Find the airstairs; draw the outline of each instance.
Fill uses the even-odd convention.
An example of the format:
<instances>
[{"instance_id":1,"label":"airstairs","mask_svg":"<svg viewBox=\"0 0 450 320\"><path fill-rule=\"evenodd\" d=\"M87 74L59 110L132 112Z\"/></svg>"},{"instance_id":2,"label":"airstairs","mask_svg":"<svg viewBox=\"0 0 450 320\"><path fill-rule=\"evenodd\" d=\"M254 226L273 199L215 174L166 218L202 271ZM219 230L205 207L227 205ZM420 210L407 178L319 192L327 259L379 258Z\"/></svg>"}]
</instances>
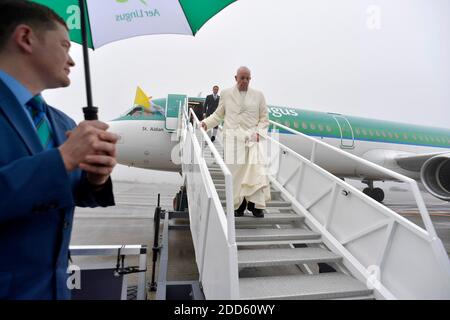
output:
<instances>
[{"instance_id":1,"label":"airstairs","mask_svg":"<svg viewBox=\"0 0 450 320\"><path fill-rule=\"evenodd\" d=\"M309 160L278 142L276 131L266 136L269 179L272 199L267 204L264 218L255 218L248 210L243 217L234 217L232 176L223 160L223 146L220 132L213 145L204 129L200 129L197 117L184 106L180 110L179 134L183 176L187 188L191 231L203 293L207 299L450 299L450 262L441 241L437 236L415 181L335 148L271 121L272 126L298 135L311 149ZM334 150L336 157L347 157L349 161L356 161L359 168L365 166L372 171L379 170L395 179L410 184L422 216L426 229L422 229L315 164L315 156L320 155L321 149Z\"/></svg>"}]
</instances>

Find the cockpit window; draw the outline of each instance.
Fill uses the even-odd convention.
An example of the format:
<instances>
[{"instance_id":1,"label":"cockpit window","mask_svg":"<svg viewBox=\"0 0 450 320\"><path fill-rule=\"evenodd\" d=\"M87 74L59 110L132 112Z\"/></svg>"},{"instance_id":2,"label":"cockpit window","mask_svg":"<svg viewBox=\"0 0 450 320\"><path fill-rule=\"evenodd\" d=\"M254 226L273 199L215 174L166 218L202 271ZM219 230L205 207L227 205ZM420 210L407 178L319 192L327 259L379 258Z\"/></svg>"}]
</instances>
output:
<instances>
[{"instance_id":1,"label":"cockpit window","mask_svg":"<svg viewBox=\"0 0 450 320\"><path fill-rule=\"evenodd\" d=\"M164 107L167 99L155 99L150 102L150 107L144 107L140 105L135 105L130 109L124 113L118 118L113 120L165 120L165 109Z\"/></svg>"},{"instance_id":2,"label":"cockpit window","mask_svg":"<svg viewBox=\"0 0 450 320\"><path fill-rule=\"evenodd\" d=\"M126 116L130 116L134 118L151 117L155 115L164 115L164 108L154 103L151 103L151 107L147 108L142 106L136 106L131 109L126 115Z\"/></svg>"}]
</instances>

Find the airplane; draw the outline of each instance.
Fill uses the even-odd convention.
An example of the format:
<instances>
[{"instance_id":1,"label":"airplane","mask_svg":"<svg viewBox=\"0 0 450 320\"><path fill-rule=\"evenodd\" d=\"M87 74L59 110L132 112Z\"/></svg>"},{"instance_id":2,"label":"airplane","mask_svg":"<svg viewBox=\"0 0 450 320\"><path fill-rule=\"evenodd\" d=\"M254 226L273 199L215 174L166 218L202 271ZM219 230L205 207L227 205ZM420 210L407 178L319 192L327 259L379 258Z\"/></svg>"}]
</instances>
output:
<instances>
[{"instance_id":1,"label":"airplane","mask_svg":"<svg viewBox=\"0 0 450 320\"><path fill-rule=\"evenodd\" d=\"M301 133L314 137L334 146L423 183L425 189L435 197L445 201L450 201L450 129L445 129L350 116L337 113L310 111L286 106L268 105L269 119ZM179 155L179 143L177 134L179 109L182 102L187 100L189 109L202 110L206 98L190 97L180 94L170 94L165 98L147 100L144 92L138 87L134 106L121 116L109 122L110 130L121 137L117 145L117 162L128 166L165 171L181 172L181 161ZM315 163L340 178L355 178L368 185L363 192L379 202L383 201L385 195L382 189L374 186L374 181L386 181L392 178L362 167L345 159L340 159L323 152L317 154ZM299 136L282 129L279 133L279 141L305 157L309 157L310 147Z\"/></svg>"}]
</instances>

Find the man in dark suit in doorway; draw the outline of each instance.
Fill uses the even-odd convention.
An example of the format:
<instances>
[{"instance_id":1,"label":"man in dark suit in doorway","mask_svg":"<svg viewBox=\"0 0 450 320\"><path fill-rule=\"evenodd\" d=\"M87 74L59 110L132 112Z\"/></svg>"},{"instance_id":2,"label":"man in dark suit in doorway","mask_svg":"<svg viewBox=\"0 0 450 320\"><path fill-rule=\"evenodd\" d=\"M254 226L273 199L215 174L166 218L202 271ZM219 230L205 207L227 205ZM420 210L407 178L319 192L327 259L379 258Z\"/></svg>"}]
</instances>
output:
<instances>
[{"instance_id":1,"label":"man in dark suit in doorway","mask_svg":"<svg viewBox=\"0 0 450 320\"><path fill-rule=\"evenodd\" d=\"M204 106L205 114L205 118L209 116L214 113L218 106L220 97L218 94L219 88L216 84L213 88L213 94L207 96L205 102ZM213 129L213 133L211 137L211 141L214 142L215 140L215 136L217 132L217 126Z\"/></svg>"}]
</instances>

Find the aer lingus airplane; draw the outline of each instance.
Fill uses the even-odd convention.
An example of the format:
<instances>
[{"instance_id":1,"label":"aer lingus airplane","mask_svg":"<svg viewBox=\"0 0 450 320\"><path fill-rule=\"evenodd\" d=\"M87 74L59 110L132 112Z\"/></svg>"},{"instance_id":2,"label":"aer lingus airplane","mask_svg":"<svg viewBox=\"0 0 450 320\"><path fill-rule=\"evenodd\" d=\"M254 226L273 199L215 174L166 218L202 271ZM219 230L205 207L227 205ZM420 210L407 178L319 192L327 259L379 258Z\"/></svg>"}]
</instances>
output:
<instances>
[{"instance_id":1,"label":"aer lingus airplane","mask_svg":"<svg viewBox=\"0 0 450 320\"><path fill-rule=\"evenodd\" d=\"M450 129L445 129L349 116L340 114L311 111L284 106L268 105L269 118L292 129L317 138L331 145L422 182L430 193L439 199L450 201ZM121 138L117 147L118 162L125 165L164 171L180 171L181 167L179 159L176 130L178 126L178 115L180 102L187 100L190 107L202 108L205 99L170 93L167 98L156 99L138 104L120 117L110 122L110 130L120 135ZM382 188L374 188L373 182L387 180L388 178L360 167L354 163L338 159L323 153L314 161L320 166L339 177L358 178L368 185L364 192L380 202L385 198ZM307 147L299 136L282 129L279 141L304 156ZM146 95L138 88L137 101Z\"/></svg>"}]
</instances>

